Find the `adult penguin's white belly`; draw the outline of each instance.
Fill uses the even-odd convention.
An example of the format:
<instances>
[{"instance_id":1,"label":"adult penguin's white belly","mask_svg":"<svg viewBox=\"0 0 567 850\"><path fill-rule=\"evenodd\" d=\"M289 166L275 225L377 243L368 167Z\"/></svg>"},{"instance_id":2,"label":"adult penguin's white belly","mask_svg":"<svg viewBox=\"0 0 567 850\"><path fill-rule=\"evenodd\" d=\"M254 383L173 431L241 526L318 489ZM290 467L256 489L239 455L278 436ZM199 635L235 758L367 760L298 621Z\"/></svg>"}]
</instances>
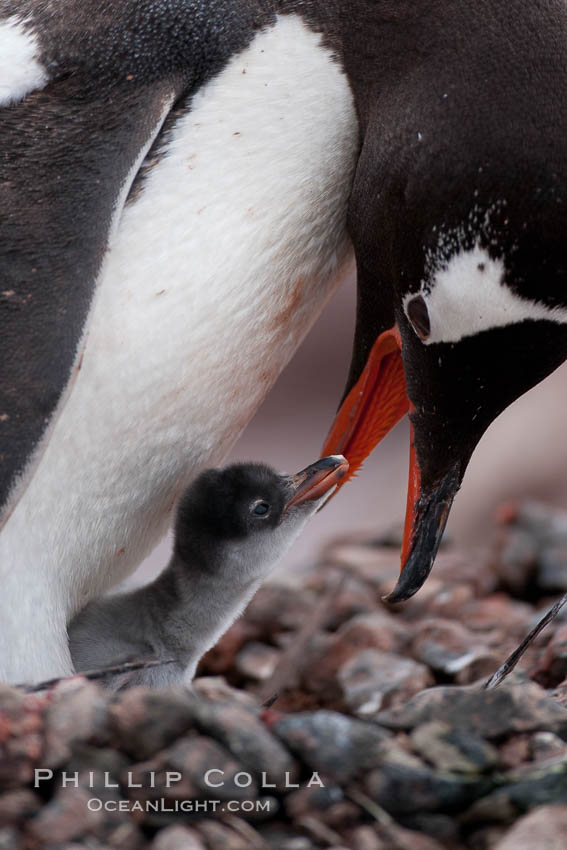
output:
<instances>
[{"instance_id":1,"label":"adult penguin's white belly","mask_svg":"<svg viewBox=\"0 0 567 850\"><path fill-rule=\"evenodd\" d=\"M235 58L168 121L162 146L122 210L104 263L79 370L32 480L0 536L1 620L0 675L15 681L58 675L71 670L64 626L78 608L129 574L167 529L175 496L201 468L218 463L225 456L332 293L350 260L350 245L345 229L345 213L358 146L358 132L350 90L342 70L320 38L294 16L278 19L275 26L258 34L249 48ZM26 605L27 627L22 629L22 598Z\"/></svg>"}]
</instances>

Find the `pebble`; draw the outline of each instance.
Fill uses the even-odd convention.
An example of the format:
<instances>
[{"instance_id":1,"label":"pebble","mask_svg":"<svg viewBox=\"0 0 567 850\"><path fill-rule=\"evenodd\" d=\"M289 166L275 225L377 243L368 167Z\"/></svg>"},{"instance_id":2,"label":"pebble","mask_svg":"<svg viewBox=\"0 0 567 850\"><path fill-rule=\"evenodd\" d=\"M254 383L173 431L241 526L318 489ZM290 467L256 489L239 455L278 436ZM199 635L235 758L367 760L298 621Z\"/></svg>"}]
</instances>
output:
<instances>
[{"instance_id":1,"label":"pebble","mask_svg":"<svg viewBox=\"0 0 567 850\"><path fill-rule=\"evenodd\" d=\"M141 687L136 687L122 692L109 708L109 724L112 735L118 747L136 759L146 759L173 741L191 727L193 723L189 693L181 689L172 689L168 691L151 690Z\"/></svg>"},{"instance_id":2,"label":"pebble","mask_svg":"<svg viewBox=\"0 0 567 850\"><path fill-rule=\"evenodd\" d=\"M315 850L315 846L308 837L300 836L297 836L285 839L277 844L279 845L270 845L273 846L277 846L281 850Z\"/></svg>"},{"instance_id":3,"label":"pebble","mask_svg":"<svg viewBox=\"0 0 567 850\"><path fill-rule=\"evenodd\" d=\"M214 796L224 800L235 799L247 799L258 795L259 788L257 782L247 774L245 778L246 786L240 786L234 777L245 773L243 765L234 759L230 752L215 741L205 736L196 735L189 738L181 738L167 750L165 757L169 766L178 771L198 789L197 797L209 797ZM209 775L209 771L215 772Z\"/></svg>"},{"instance_id":4,"label":"pebble","mask_svg":"<svg viewBox=\"0 0 567 850\"><path fill-rule=\"evenodd\" d=\"M480 774L495 768L500 762L498 749L480 737L453 727L442 721L432 721L416 727L411 735L412 744L417 753L437 769L444 771L468 774Z\"/></svg>"},{"instance_id":5,"label":"pebble","mask_svg":"<svg viewBox=\"0 0 567 850\"><path fill-rule=\"evenodd\" d=\"M324 554L324 559L359 577L374 588L378 597L382 597L391 591L395 585L399 576L399 552L389 547L373 547L355 541L343 543L339 542L333 544Z\"/></svg>"},{"instance_id":6,"label":"pebble","mask_svg":"<svg viewBox=\"0 0 567 850\"><path fill-rule=\"evenodd\" d=\"M521 684L486 691L459 687L436 687L423 692L412 698L406 705L382 712L375 718L378 723L391 729L412 729L421 724L443 717L444 721L456 728L467 729L487 739L492 739L517 732L534 731L550 731L567 734L567 710L548 697L543 689L532 681Z\"/></svg>"},{"instance_id":7,"label":"pebble","mask_svg":"<svg viewBox=\"0 0 567 850\"><path fill-rule=\"evenodd\" d=\"M492 594L481 599L475 599L465 605L462 611L462 618L466 623L469 630L473 632L487 632L494 630L501 635L523 638L529 629L533 611L532 607L525 603L511 598L505 594L500 592Z\"/></svg>"},{"instance_id":8,"label":"pebble","mask_svg":"<svg viewBox=\"0 0 567 850\"><path fill-rule=\"evenodd\" d=\"M235 662L235 668L238 673L247 678L260 682L269 679L273 674L281 657L282 651L257 641L251 641L242 648L236 657Z\"/></svg>"},{"instance_id":9,"label":"pebble","mask_svg":"<svg viewBox=\"0 0 567 850\"><path fill-rule=\"evenodd\" d=\"M502 585L516 596L525 594L536 579L540 548L537 541L532 534L521 528L513 529L507 529L500 535L498 557L495 561L495 570Z\"/></svg>"},{"instance_id":10,"label":"pebble","mask_svg":"<svg viewBox=\"0 0 567 850\"><path fill-rule=\"evenodd\" d=\"M359 773L372 767L385 751L385 744L390 738L389 733L369 723L353 719L341 713L323 710L317 712L282 715L271 722L271 728L310 768L338 782L347 782Z\"/></svg>"},{"instance_id":11,"label":"pebble","mask_svg":"<svg viewBox=\"0 0 567 850\"><path fill-rule=\"evenodd\" d=\"M358 716L366 718L374 717L382 708L401 706L405 704L409 698L433 684L433 677L426 666L410 659L372 649L367 649L357 653L338 669L337 679L340 684L344 701L349 710Z\"/></svg>"},{"instance_id":12,"label":"pebble","mask_svg":"<svg viewBox=\"0 0 567 850\"><path fill-rule=\"evenodd\" d=\"M232 668L239 651L251 641L257 639L260 634L259 627L243 619L238 619L209 651L200 660L197 672L197 676L225 674Z\"/></svg>"},{"instance_id":13,"label":"pebble","mask_svg":"<svg viewBox=\"0 0 567 850\"><path fill-rule=\"evenodd\" d=\"M192 693L209 701L220 702L245 706L255 711L257 710L257 701L252 693L230 686L224 677L220 676L204 676L193 680L192 686Z\"/></svg>"},{"instance_id":14,"label":"pebble","mask_svg":"<svg viewBox=\"0 0 567 850\"><path fill-rule=\"evenodd\" d=\"M24 846L21 834L13 827L8 826L6 827L0 828L0 850L21 850Z\"/></svg>"},{"instance_id":15,"label":"pebble","mask_svg":"<svg viewBox=\"0 0 567 850\"><path fill-rule=\"evenodd\" d=\"M514 510L509 514L508 521L517 529L525 530L533 539L540 549L545 547L563 545L567 540L567 514L564 510L533 500L525 500L514 505Z\"/></svg>"},{"instance_id":16,"label":"pebble","mask_svg":"<svg viewBox=\"0 0 567 850\"><path fill-rule=\"evenodd\" d=\"M471 831L468 843L473 850L495 850L496 846L506 833L506 827L499 825L490 825Z\"/></svg>"},{"instance_id":17,"label":"pebble","mask_svg":"<svg viewBox=\"0 0 567 850\"><path fill-rule=\"evenodd\" d=\"M440 551L436 559L435 568L433 576L439 583L437 592L439 593L441 588L453 585L459 586L466 585L471 588L475 597L487 596L494 591L498 583L498 577L495 573L492 562L485 552L472 551L464 552L449 547ZM413 598L417 604L419 594Z\"/></svg>"},{"instance_id":18,"label":"pebble","mask_svg":"<svg viewBox=\"0 0 567 850\"><path fill-rule=\"evenodd\" d=\"M567 756L567 743L560 737L553 733L544 731L536 733L530 737L530 756L535 761L543 761L552 758Z\"/></svg>"},{"instance_id":19,"label":"pebble","mask_svg":"<svg viewBox=\"0 0 567 850\"><path fill-rule=\"evenodd\" d=\"M389 652L401 652L406 648L411 639L411 628L405 623L385 611L372 611L374 612L355 615L346 622L338 629L337 636L343 645L351 647L357 651L369 648Z\"/></svg>"},{"instance_id":20,"label":"pebble","mask_svg":"<svg viewBox=\"0 0 567 850\"><path fill-rule=\"evenodd\" d=\"M327 701L338 701L345 698L344 683L341 679L342 671L348 667L348 662L363 655L365 650L380 650L393 649L396 643L401 643L401 639L396 640L387 627L387 621L393 618L388 615L370 615L365 614L356 616L332 635L317 635L306 651L302 667L302 681L305 688L311 692L321 695ZM376 658L383 657L385 664L391 656L380 654ZM399 624L394 620L397 629L403 629L403 624ZM396 655L397 662L402 660Z\"/></svg>"},{"instance_id":21,"label":"pebble","mask_svg":"<svg viewBox=\"0 0 567 850\"><path fill-rule=\"evenodd\" d=\"M497 821L501 820L509 822L538 804L559 804L567 801L567 758L559 758L532 765L528 764L500 778L500 788L476 803L471 812L474 817Z\"/></svg>"},{"instance_id":22,"label":"pebble","mask_svg":"<svg viewBox=\"0 0 567 850\"><path fill-rule=\"evenodd\" d=\"M178 770L168 760L169 753L167 750L162 752L149 761L131 765L120 776L122 787L130 800L137 802L153 801L163 799L167 801L173 801L181 799L199 800L202 796L200 789L187 774L183 774L180 781L177 776L168 782L166 777L167 771ZM184 738L174 743L173 748L182 747Z\"/></svg>"},{"instance_id":23,"label":"pebble","mask_svg":"<svg viewBox=\"0 0 567 850\"><path fill-rule=\"evenodd\" d=\"M327 811L336 803L344 800L344 795L340 786L327 783L322 787L318 785L310 787L305 786L287 795L285 801L285 808L287 813L293 821L307 814L315 812L320 814Z\"/></svg>"},{"instance_id":24,"label":"pebble","mask_svg":"<svg viewBox=\"0 0 567 850\"><path fill-rule=\"evenodd\" d=\"M317 602L316 596L308 590L269 583L260 588L246 609L246 622L257 628L260 636L268 637L279 631L298 631L311 614Z\"/></svg>"},{"instance_id":25,"label":"pebble","mask_svg":"<svg viewBox=\"0 0 567 850\"><path fill-rule=\"evenodd\" d=\"M385 761L381 765L368 773L364 779L364 788L369 797L392 816L410 815L417 811L430 812L465 808L478 798L487 794L493 786L492 780L488 779L438 772L423 765L418 767Z\"/></svg>"},{"instance_id":26,"label":"pebble","mask_svg":"<svg viewBox=\"0 0 567 850\"><path fill-rule=\"evenodd\" d=\"M13 824L26 821L40 810L43 802L34 792L28 789L17 789L19 790L10 791L0 796L0 828Z\"/></svg>"},{"instance_id":27,"label":"pebble","mask_svg":"<svg viewBox=\"0 0 567 850\"><path fill-rule=\"evenodd\" d=\"M548 593L563 593L567 592L567 572L566 568L567 560L567 547L564 543L562 546L552 547L545 548L539 555L538 560L538 566L537 583L540 588Z\"/></svg>"},{"instance_id":28,"label":"pebble","mask_svg":"<svg viewBox=\"0 0 567 850\"><path fill-rule=\"evenodd\" d=\"M0 683L0 790L17 788L29 782L33 776L34 766L39 763L43 745L42 737L44 722L43 710L45 709L46 700L34 695L27 695L10 686Z\"/></svg>"},{"instance_id":29,"label":"pebble","mask_svg":"<svg viewBox=\"0 0 567 850\"><path fill-rule=\"evenodd\" d=\"M549 642L545 651L532 673L534 679L540 683L544 687L550 688L560 684L567 676L567 625L559 627L552 639Z\"/></svg>"},{"instance_id":30,"label":"pebble","mask_svg":"<svg viewBox=\"0 0 567 850\"><path fill-rule=\"evenodd\" d=\"M551 806L547 805L538 807L517 822L503 838L494 846L494 850L565 850L567 831L567 805L559 805Z\"/></svg>"},{"instance_id":31,"label":"pebble","mask_svg":"<svg viewBox=\"0 0 567 850\"><path fill-rule=\"evenodd\" d=\"M256 774L264 774L267 782L273 784L278 788L285 786L286 778L293 783L298 774L299 767L296 761L260 719L259 714L243 706L224 703L217 703L211 700L192 699L192 713L199 728L220 742L241 762L243 766Z\"/></svg>"},{"instance_id":32,"label":"pebble","mask_svg":"<svg viewBox=\"0 0 567 850\"><path fill-rule=\"evenodd\" d=\"M110 826L110 822L107 822L107 827L104 831L104 844L117 850L146 850L147 844L144 834L135 822L131 821L125 821L121 815L115 816L116 826Z\"/></svg>"},{"instance_id":33,"label":"pebble","mask_svg":"<svg viewBox=\"0 0 567 850\"><path fill-rule=\"evenodd\" d=\"M167 827L159 832L155 837L151 845L152 850L207 850L198 832L185 826L174 825Z\"/></svg>"},{"instance_id":34,"label":"pebble","mask_svg":"<svg viewBox=\"0 0 567 850\"><path fill-rule=\"evenodd\" d=\"M444 846L434 839L430 837L405 828L395 823L386 825L380 824L377 828L377 834L382 841L381 850L444 850Z\"/></svg>"},{"instance_id":35,"label":"pebble","mask_svg":"<svg viewBox=\"0 0 567 850\"><path fill-rule=\"evenodd\" d=\"M384 847L383 843L378 836L375 829L369 826L361 826L351 832L349 836L352 850L380 850Z\"/></svg>"},{"instance_id":36,"label":"pebble","mask_svg":"<svg viewBox=\"0 0 567 850\"><path fill-rule=\"evenodd\" d=\"M250 831L244 835L225 825L210 820L199 822L198 830L204 838L208 850L268 850L267 846L258 834L249 827Z\"/></svg>"},{"instance_id":37,"label":"pebble","mask_svg":"<svg viewBox=\"0 0 567 850\"><path fill-rule=\"evenodd\" d=\"M435 671L456 678L460 683L464 684L489 675L497 670L501 661L501 657L484 645L462 624L454 621L438 618L434 620L427 619L417 626L411 652L414 657Z\"/></svg>"},{"instance_id":38,"label":"pebble","mask_svg":"<svg viewBox=\"0 0 567 850\"><path fill-rule=\"evenodd\" d=\"M45 714L45 738L42 764L49 768L58 768L70 758L74 745L95 739L99 743L109 741L108 714L109 697L93 683L79 679L72 679L68 682L62 682L53 689L51 701Z\"/></svg>"},{"instance_id":39,"label":"pebble","mask_svg":"<svg viewBox=\"0 0 567 850\"><path fill-rule=\"evenodd\" d=\"M461 612L467 604L471 602L475 597L475 589L469 584L460 583L458 584L449 584L444 582L439 585L437 593L429 599L427 605L424 605L424 615L428 617L455 618L459 618Z\"/></svg>"},{"instance_id":40,"label":"pebble","mask_svg":"<svg viewBox=\"0 0 567 850\"><path fill-rule=\"evenodd\" d=\"M422 812L418 811L413 814L404 815L404 824L407 828L420 834L424 834L437 841L442 842L444 846L452 847L460 847L460 826L457 820L450 814L446 814L435 812Z\"/></svg>"},{"instance_id":41,"label":"pebble","mask_svg":"<svg viewBox=\"0 0 567 850\"><path fill-rule=\"evenodd\" d=\"M68 841L74 840L96 831L102 826L105 820L105 815L103 811L94 811L89 808L89 799L93 796L88 790L81 788L76 788L72 786L64 788L58 788L54 796L26 825L25 830L29 838L41 842L47 837L50 844L56 845Z\"/></svg>"},{"instance_id":42,"label":"pebble","mask_svg":"<svg viewBox=\"0 0 567 850\"><path fill-rule=\"evenodd\" d=\"M513 736L506 741L502 743L499 749L499 760L502 767L509 769L516 768L531 759L530 742L531 736L527 733Z\"/></svg>"}]
</instances>

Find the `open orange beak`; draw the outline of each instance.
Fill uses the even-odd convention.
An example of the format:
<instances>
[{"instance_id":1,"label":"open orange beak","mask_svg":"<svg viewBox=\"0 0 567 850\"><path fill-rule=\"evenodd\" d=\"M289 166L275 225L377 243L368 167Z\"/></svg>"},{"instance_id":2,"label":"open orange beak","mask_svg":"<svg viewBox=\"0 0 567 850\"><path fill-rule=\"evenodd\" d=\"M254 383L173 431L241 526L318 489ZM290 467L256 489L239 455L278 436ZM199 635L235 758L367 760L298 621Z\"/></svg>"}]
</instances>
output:
<instances>
[{"instance_id":1,"label":"open orange beak","mask_svg":"<svg viewBox=\"0 0 567 850\"><path fill-rule=\"evenodd\" d=\"M324 455L340 452L349 460L349 470L338 485L337 489L353 476L374 448L411 408L407 393L399 329L395 326L380 335L375 342L361 376L343 401L322 449ZM438 491L430 498L423 498L420 471L415 450L412 427L411 437L408 494L401 560L401 575L397 586L388 601L403 601L415 593L424 582L431 569L445 525L454 493L458 487L447 481L447 495Z\"/></svg>"},{"instance_id":2,"label":"open orange beak","mask_svg":"<svg viewBox=\"0 0 567 850\"><path fill-rule=\"evenodd\" d=\"M407 412L409 408L403 364L401 354L401 340L398 328L394 326L380 335L374 344L363 372L342 403L322 449L324 455L341 453L349 460L349 474L342 480L341 485L354 476L364 461L376 446Z\"/></svg>"}]
</instances>

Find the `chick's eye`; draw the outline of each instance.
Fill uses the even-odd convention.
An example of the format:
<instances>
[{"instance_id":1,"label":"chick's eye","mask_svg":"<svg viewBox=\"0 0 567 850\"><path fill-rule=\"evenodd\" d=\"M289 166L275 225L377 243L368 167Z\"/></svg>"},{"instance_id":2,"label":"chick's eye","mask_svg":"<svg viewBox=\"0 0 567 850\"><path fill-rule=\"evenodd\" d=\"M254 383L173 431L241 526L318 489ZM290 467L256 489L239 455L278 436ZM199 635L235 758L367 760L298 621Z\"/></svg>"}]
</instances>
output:
<instances>
[{"instance_id":1,"label":"chick's eye","mask_svg":"<svg viewBox=\"0 0 567 850\"><path fill-rule=\"evenodd\" d=\"M267 502L263 501L259 501L253 506L252 511L254 515L260 516L264 516L268 514L270 510L270 506Z\"/></svg>"},{"instance_id":2,"label":"chick's eye","mask_svg":"<svg viewBox=\"0 0 567 850\"><path fill-rule=\"evenodd\" d=\"M422 341L426 340L430 335L431 331L430 320L427 306L425 301L422 296L416 296L409 301L406 308L408 317L416 333Z\"/></svg>"}]
</instances>

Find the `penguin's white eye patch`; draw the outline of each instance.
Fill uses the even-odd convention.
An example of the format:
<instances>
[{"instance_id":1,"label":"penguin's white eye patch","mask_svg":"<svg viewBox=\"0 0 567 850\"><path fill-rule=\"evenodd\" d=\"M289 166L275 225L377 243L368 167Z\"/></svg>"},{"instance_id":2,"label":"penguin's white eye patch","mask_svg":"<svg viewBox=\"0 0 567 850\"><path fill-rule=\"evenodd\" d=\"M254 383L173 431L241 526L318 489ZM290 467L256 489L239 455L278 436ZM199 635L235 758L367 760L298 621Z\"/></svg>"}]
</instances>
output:
<instances>
[{"instance_id":1,"label":"penguin's white eye patch","mask_svg":"<svg viewBox=\"0 0 567 850\"><path fill-rule=\"evenodd\" d=\"M39 49L36 36L29 31L24 21L15 15L0 21L0 106L18 102L33 90L43 88L47 82L47 73L38 60Z\"/></svg>"},{"instance_id":2,"label":"penguin's white eye patch","mask_svg":"<svg viewBox=\"0 0 567 850\"><path fill-rule=\"evenodd\" d=\"M431 330L428 308L424 299L420 294L407 302L406 311L408 317L416 333L423 342L429 337Z\"/></svg>"},{"instance_id":3,"label":"penguin's white eye patch","mask_svg":"<svg viewBox=\"0 0 567 850\"><path fill-rule=\"evenodd\" d=\"M458 251L429 273L428 278L422 282L420 291L406 294L403 303L406 314L416 333L425 345L437 343L453 343L482 332L523 322L543 320L567 324L567 309L563 307L551 307L543 303L522 297L507 284L504 259L491 257L478 243L473 249Z\"/></svg>"}]
</instances>

